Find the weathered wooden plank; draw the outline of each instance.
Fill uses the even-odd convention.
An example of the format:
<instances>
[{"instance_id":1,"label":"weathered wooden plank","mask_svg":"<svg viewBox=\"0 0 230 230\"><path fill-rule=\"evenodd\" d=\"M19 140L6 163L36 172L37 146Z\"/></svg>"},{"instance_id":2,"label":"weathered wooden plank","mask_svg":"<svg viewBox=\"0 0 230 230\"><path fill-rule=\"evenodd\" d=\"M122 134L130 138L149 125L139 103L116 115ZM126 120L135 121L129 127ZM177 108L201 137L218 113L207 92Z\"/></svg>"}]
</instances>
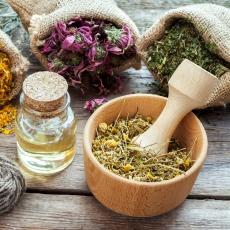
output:
<instances>
[{"instance_id":1,"label":"weathered wooden plank","mask_svg":"<svg viewBox=\"0 0 230 230\"><path fill-rule=\"evenodd\" d=\"M89 230L102 229L155 229L168 229L173 230L196 229L212 229L219 230L230 229L230 201L208 200L187 200L178 208L162 216L150 218L135 218L119 215L107 209L97 202L94 197L88 196L58 195L26 194L16 208L8 214L1 216L0 221L0 229L38 229L42 230L49 229L85 229Z\"/></svg>"},{"instance_id":2,"label":"weathered wooden plank","mask_svg":"<svg viewBox=\"0 0 230 230\"><path fill-rule=\"evenodd\" d=\"M191 195L198 196L219 197L230 197L230 182L229 178L230 172L230 142L210 142L209 147L208 156L203 169L200 174L192 192ZM30 173L22 167L22 170L27 180L28 189L35 191L43 191L48 192L55 191L59 193L89 194L90 193L87 187L85 179L84 170L83 158L82 151L82 135L78 132L78 140L77 153L73 162L66 170L56 175L51 177L37 176ZM17 161L15 142L11 138L12 142L9 146L9 142L4 146L0 146L0 152L12 159Z\"/></svg>"},{"instance_id":3,"label":"weathered wooden plank","mask_svg":"<svg viewBox=\"0 0 230 230\"><path fill-rule=\"evenodd\" d=\"M118 5L123 9L126 11L126 10L131 9L139 9L143 11L144 10L157 9L161 9L161 10L174 8L187 5L203 3L210 3L222 5L228 7L230 7L230 3L229 0L184 0L166 0L162 1L144 0L134 0L130 1L124 0L117 0Z\"/></svg>"},{"instance_id":4,"label":"weathered wooden plank","mask_svg":"<svg viewBox=\"0 0 230 230\"><path fill-rule=\"evenodd\" d=\"M202 3L211 3L225 6L226 7L230 7L230 1L228 0L219 0L221 1L215 0L207 1L201 0L167 0L163 1L145 0L135 0L131 1L121 0L117 0L118 5L132 18L140 30L141 33L144 33L146 29L150 27L161 15L165 13L169 10L175 8L188 5Z\"/></svg>"}]
</instances>

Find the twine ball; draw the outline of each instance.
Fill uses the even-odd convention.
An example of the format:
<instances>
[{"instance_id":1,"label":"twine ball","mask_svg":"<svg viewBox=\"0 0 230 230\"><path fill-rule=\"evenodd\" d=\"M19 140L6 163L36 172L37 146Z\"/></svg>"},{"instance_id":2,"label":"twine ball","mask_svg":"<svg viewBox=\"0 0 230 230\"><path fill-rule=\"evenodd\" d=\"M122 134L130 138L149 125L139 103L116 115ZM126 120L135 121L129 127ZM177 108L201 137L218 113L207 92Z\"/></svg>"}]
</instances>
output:
<instances>
[{"instance_id":1,"label":"twine ball","mask_svg":"<svg viewBox=\"0 0 230 230\"><path fill-rule=\"evenodd\" d=\"M25 180L19 169L9 160L5 158L1 157L0 158L0 214L7 212L13 208L19 200L26 189Z\"/></svg>"}]
</instances>

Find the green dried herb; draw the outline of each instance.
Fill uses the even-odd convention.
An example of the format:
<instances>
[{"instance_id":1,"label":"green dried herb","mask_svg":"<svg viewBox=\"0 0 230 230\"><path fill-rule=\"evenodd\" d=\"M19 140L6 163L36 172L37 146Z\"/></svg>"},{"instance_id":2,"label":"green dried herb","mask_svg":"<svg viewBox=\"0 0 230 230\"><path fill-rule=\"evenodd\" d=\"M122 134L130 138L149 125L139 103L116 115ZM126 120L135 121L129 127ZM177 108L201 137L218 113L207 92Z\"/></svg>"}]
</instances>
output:
<instances>
[{"instance_id":1,"label":"green dried herb","mask_svg":"<svg viewBox=\"0 0 230 230\"><path fill-rule=\"evenodd\" d=\"M192 166L193 162L191 158L191 152L186 151L186 149L182 149L180 145L174 140L170 145L169 152L165 154L159 154L151 152L132 143L132 138L144 132L154 121L151 117L144 117L138 114L134 118L128 119L130 118L125 119L119 118L112 124L100 123L97 129L97 134L93 142L92 147L93 153L99 162L106 168L112 172L125 178L137 181L152 182L157 182L171 179L179 175L183 174Z\"/></svg>"},{"instance_id":2,"label":"green dried herb","mask_svg":"<svg viewBox=\"0 0 230 230\"><path fill-rule=\"evenodd\" d=\"M108 38L112 43L116 44L120 39L122 32L122 30L112 25L108 27L105 29L106 35L107 33Z\"/></svg>"},{"instance_id":3,"label":"green dried herb","mask_svg":"<svg viewBox=\"0 0 230 230\"><path fill-rule=\"evenodd\" d=\"M156 74L160 80L162 85L167 89L167 83L173 73L181 62L186 58L192 61L216 76L219 77L223 74L230 69L230 63L229 63L218 57L215 53L216 48L214 44L207 44L196 29L191 23L184 20L177 20L167 31L166 29L164 36L159 40L155 42L149 47L148 54L149 59L147 61L148 68L152 70Z\"/></svg>"},{"instance_id":4,"label":"green dried herb","mask_svg":"<svg viewBox=\"0 0 230 230\"><path fill-rule=\"evenodd\" d=\"M103 46L102 45L98 45L96 48L96 60L103 60L104 57L105 59L106 53L106 52Z\"/></svg>"}]
</instances>

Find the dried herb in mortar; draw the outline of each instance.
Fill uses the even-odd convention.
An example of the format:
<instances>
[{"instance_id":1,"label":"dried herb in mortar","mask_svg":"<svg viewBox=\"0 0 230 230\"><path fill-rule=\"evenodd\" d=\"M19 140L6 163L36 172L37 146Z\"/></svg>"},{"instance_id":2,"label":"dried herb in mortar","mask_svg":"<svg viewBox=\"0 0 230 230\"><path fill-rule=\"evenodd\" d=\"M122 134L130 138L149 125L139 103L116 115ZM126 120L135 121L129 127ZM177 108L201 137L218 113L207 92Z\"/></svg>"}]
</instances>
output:
<instances>
[{"instance_id":1,"label":"dried herb in mortar","mask_svg":"<svg viewBox=\"0 0 230 230\"><path fill-rule=\"evenodd\" d=\"M97 130L97 134L93 142L92 147L93 153L99 162L106 168L112 172L125 178L137 181L150 182L158 182L171 179L179 175L183 174L192 166L193 162L191 158L191 153L185 149L181 148L179 144L174 140L170 145L169 152L165 154L159 154L145 150L139 146L134 144L131 142L134 137L144 132L154 121L151 117L144 117L138 114L133 118L129 118L125 119L119 118L112 124L100 123Z\"/></svg>"},{"instance_id":2,"label":"dried herb in mortar","mask_svg":"<svg viewBox=\"0 0 230 230\"><path fill-rule=\"evenodd\" d=\"M219 77L223 74L228 70L230 70L230 63L229 63L218 57L215 53L215 48L216 48L214 44L207 44L193 25L189 22L180 19L174 22L168 30L166 30L164 36L160 40L156 41L149 47L148 54L148 58L147 62L148 68L154 72L160 80L165 89L167 89L167 83L173 73L181 62L186 58L192 61L216 76Z\"/></svg>"}]
</instances>

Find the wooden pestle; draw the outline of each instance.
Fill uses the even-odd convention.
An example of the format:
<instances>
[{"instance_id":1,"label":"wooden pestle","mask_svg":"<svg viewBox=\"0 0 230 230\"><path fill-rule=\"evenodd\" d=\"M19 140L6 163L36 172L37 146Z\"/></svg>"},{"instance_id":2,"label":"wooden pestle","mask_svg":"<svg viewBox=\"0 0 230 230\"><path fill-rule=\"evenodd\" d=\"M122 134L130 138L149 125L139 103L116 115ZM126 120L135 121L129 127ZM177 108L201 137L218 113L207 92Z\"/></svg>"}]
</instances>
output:
<instances>
[{"instance_id":1,"label":"wooden pestle","mask_svg":"<svg viewBox=\"0 0 230 230\"><path fill-rule=\"evenodd\" d=\"M217 85L219 81L215 76L189 60L185 59L178 67L173 74L171 78L168 83L169 87L169 94L167 102L162 112L158 118L155 122L150 128L140 135L135 137L133 140L134 143L140 145L148 150L152 150L157 153L166 153L168 149L169 142L175 130L180 122L184 117L187 114L194 109L202 107L206 105L207 101L214 89Z\"/></svg>"}]
</instances>

